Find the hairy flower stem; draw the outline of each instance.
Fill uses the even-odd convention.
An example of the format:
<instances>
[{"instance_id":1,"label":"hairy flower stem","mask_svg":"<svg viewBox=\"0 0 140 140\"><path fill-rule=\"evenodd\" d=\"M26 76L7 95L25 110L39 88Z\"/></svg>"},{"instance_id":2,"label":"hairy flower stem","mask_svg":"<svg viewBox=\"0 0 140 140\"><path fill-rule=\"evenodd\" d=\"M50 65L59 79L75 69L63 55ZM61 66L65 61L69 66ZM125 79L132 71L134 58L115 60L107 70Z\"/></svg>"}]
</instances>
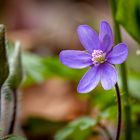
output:
<instances>
[{"instance_id":1,"label":"hairy flower stem","mask_svg":"<svg viewBox=\"0 0 140 140\"><path fill-rule=\"evenodd\" d=\"M16 120L17 108L17 95L16 91L17 90L13 91L13 102L14 100L13 105L14 103L13 107L13 111L11 123L9 128L8 135L13 133L14 132L14 128Z\"/></svg>"},{"instance_id":2,"label":"hairy flower stem","mask_svg":"<svg viewBox=\"0 0 140 140\"><path fill-rule=\"evenodd\" d=\"M132 139L131 126L131 110L129 102L129 94L128 87L127 78L126 63L124 63L120 65L120 69L121 77L123 92L125 93L124 96L123 100L124 104L124 112L125 120L124 118L125 122L125 138L126 140L130 140ZM113 19L114 23L115 39L115 44L122 42L121 39L121 37L119 25L115 18L116 14L116 10L117 6L116 8L117 3L116 0L110 0L111 5L112 9Z\"/></svg>"},{"instance_id":3,"label":"hairy flower stem","mask_svg":"<svg viewBox=\"0 0 140 140\"><path fill-rule=\"evenodd\" d=\"M118 112L118 123L117 130L116 139L114 140L119 140L121 128L121 98L118 84L117 82L115 85L115 88L117 96Z\"/></svg>"}]
</instances>

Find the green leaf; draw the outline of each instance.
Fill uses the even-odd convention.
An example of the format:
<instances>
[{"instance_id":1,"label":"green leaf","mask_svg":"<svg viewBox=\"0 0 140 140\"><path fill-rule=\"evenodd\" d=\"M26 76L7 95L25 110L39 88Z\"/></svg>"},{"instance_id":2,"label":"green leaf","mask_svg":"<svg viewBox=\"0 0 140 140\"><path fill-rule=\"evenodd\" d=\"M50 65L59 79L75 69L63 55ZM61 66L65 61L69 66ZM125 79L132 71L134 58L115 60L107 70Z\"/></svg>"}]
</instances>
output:
<instances>
[{"instance_id":1,"label":"green leaf","mask_svg":"<svg viewBox=\"0 0 140 140\"><path fill-rule=\"evenodd\" d=\"M51 75L54 75L64 77L71 80L79 81L84 74L87 70L88 69L77 70L79 69L73 69L68 67L64 65L60 62L59 57L53 57L51 58L47 58L43 60L45 65L48 66L48 70Z\"/></svg>"},{"instance_id":2,"label":"green leaf","mask_svg":"<svg viewBox=\"0 0 140 140\"><path fill-rule=\"evenodd\" d=\"M59 58L57 57L41 57L31 53L27 52L23 52L22 58L23 62L24 72L25 70L25 77L26 77L24 82L24 86L28 86L33 84L36 83L40 83L51 77L56 76L58 76L66 78L71 80L73 79L77 81L79 81L82 76L83 75L84 75L86 69L82 70L78 70L69 68L60 63ZM76 76L76 80L75 78Z\"/></svg>"},{"instance_id":3,"label":"green leaf","mask_svg":"<svg viewBox=\"0 0 140 140\"><path fill-rule=\"evenodd\" d=\"M140 42L140 0L119 0L118 2L117 9L117 13L116 18L117 20L127 31L139 44Z\"/></svg>"},{"instance_id":4,"label":"green leaf","mask_svg":"<svg viewBox=\"0 0 140 140\"><path fill-rule=\"evenodd\" d=\"M25 74L25 78L26 78L24 82L24 85L28 85L26 86L36 83L40 83L44 81L46 81L44 80L48 77L49 73L48 70L48 66L43 63L43 58L40 57L31 53L25 52L23 52L23 57L22 55L23 61L22 60L24 68Z\"/></svg>"},{"instance_id":5,"label":"green leaf","mask_svg":"<svg viewBox=\"0 0 140 140\"><path fill-rule=\"evenodd\" d=\"M0 140L27 140L25 138L18 136L12 135L8 135L10 136L5 136L4 138L0 138Z\"/></svg>"},{"instance_id":6,"label":"green leaf","mask_svg":"<svg viewBox=\"0 0 140 140\"><path fill-rule=\"evenodd\" d=\"M4 25L0 25L0 87L1 87L8 76L9 72L8 64L7 57L6 48L5 33L5 29Z\"/></svg>"},{"instance_id":7,"label":"green leaf","mask_svg":"<svg viewBox=\"0 0 140 140\"><path fill-rule=\"evenodd\" d=\"M70 138L70 139L74 140L81 139L79 140L84 140L88 138L91 134L91 127L95 126L97 123L98 122L94 119L89 117L82 117L78 119L73 121L74 122L71 122L64 128L56 133L55 138L55 140L65 140Z\"/></svg>"}]
</instances>

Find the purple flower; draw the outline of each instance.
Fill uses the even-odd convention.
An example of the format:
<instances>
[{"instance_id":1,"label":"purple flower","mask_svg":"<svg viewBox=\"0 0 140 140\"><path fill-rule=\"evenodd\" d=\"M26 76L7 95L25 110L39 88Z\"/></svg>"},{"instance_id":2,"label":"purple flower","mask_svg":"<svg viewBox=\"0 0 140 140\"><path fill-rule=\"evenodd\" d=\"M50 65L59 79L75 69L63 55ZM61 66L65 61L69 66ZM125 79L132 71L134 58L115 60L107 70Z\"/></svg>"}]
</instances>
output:
<instances>
[{"instance_id":1,"label":"purple flower","mask_svg":"<svg viewBox=\"0 0 140 140\"><path fill-rule=\"evenodd\" d=\"M123 63L126 59L128 55L128 48L126 44L122 43L119 44L112 48L114 40L113 41L113 36L112 31L109 24L105 21L102 21L100 25L100 32L98 37L98 35L90 26L86 25L80 25L77 30L80 41L83 46L86 50L85 51L69 50L65 50L60 53L60 59L63 64L69 67L74 68L80 69L83 68L90 66L90 68L83 77L80 82L78 86L78 92L82 93L86 93L89 92L95 88L98 84L101 79L101 81L102 87L106 90L108 90L112 88L116 83L118 78L117 77L117 72L115 66L114 68L114 64L119 64Z\"/></svg>"}]
</instances>

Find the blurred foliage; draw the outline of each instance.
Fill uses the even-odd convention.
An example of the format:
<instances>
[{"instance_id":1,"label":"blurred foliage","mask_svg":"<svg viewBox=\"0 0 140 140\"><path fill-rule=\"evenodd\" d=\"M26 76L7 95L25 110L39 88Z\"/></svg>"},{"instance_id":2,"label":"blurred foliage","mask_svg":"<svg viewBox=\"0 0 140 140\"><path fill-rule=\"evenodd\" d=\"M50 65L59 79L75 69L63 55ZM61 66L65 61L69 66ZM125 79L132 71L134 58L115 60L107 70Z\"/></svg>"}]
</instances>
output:
<instances>
[{"instance_id":1,"label":"blurred foliage","mask_svg":"<svg viewBox=\"0 0 140 140\"><path fill-rule=\"evenodd\" d=\"M59 58L57 57L41 57L32 53L31 53L24 51L23 50L22 57L23 67L25 75L25 80L23 84L23 86L29 86L33 84L42 82L46 80L48 78L52 76L58 76L66 78L71 80L76 79L74 80L79 81L83 74L85 73L86 69L82 70L71 69L67 67L60 63ZM9 57L11 56L14 47L12 42L9 42L8 45L8 49Z\"/></svg>"},{"instance_id":2,"label":"blurred foliage","mask_svg":"<svg viewBox=\"0 0 140 140\"><path fill-rule=\"evenodd\" d=\"M25 128L26 126L27 133L29 132L31 134L35 137L45 135L49 135L53 136L56 132L55 139L58 140L65 140L69 139L74 140L80 139L81 140L86 140L89 136L93 135L93 132L92 127L93 127L101 120L109 120L113 122L114 123L116 123L116 119L117 109L116 105L117 101L116 96L114 89L108 91L104 91L101 86L98 86L95 90L88 94L83 95L79 95L80 97L85 98L91 98L93 109L97 110L97 117L96 119L85 117L79 118L78 120L74 120L68 124L66 123L68 122L55 122L53 121L36 118L30 118L27 122ZM24 51L22 55L22 59L24 70L25 75L24 86L29 86L35 83L40 83L53 76L58 76L79 82L79 81L84 74L87 70L87 69L78 70L69 68L60 63L58 56L52 57L41 57L32 53L31 53ZM128 76L130 91L130 93L132 97L131 102L132 106L132 110L133 130L136 136L134 137L138 137L139 135L138 133L136 134L135 128L140 129L140 127L137 123L140 117L139 113L140 97L139 90L140 92L140 87L139 85L140 81L139 76L140 78L140 71L139 71L133 67L133 70L132 67L131 62L128 62L128 67L131 68L128 72ZM10 55L13 50L13 45L12 43L8 43L8 51ZM80 126L85 126L85 129L81 129L83 128ZM123 90L121 93L123 97Z\"/></svg>"},{"instance_id":3,"label":"blurred foliage","mask_svg":"<svg viewBox=\"0 0 140 140\"><path fill-rule=\"evenodd\" d=\"M59 58L57 57L53 57L43 58L33 54L29 53L24 53L23 56L23 63L26 75L26 79L24 83L24 86L26 86L30 85L34 83L37 83L45 81L48 78L54 76L58 76L63 77L69 79L74 79L78 81L80 81L79 80L83 74L85 70L81 70L81 72L77 72L79 71L74 69L69 69L69 68L63 65L59 62ZM76 79L74 78L77 77Z\"/></svg>"},{"instance_id":4,"label":"blurred foliage","mask_svg":"<svg viewBox=\"0 0 140 140\"><path fill-rule=\"evenodd\" d=\"M95 90L88 94L82 95L80 95L80 97L85 98L91 98L92 103L94 111L95 110L97 110L97 116L96 118L82 117L67 124L67 122L56 122L48 120L45 120L41 118L29 118L26 124L25 128L29 133L35 137L45 135L51 135L52 137L56 132L55 139L58 140L75 140L79 139L82 140L86 140L89 136L93 135L93 127L101 120L106 120L111 122L116 123L117 115L116 117L117 112L117 108L116 104L117 102L116 95L114 91L114 89L108 91L104 91L101 86L98 86ZM24 86L29 86L35 83L39 83L53 76L58 76L79 82L79 81L84 74L87 70L87 69L78 70L69 68L60 63L58 56L52 57L41 57L32 53L31 53L24 51L22 55L22 60L24 69L25 77ZM140 81L140 71L137 69L133 68L128 71L128 76L130 92L132 99L131 98L132 110L133 130L136 138L133 140L137 140L139 136L138 130L140 130L140 126L138 123L140 119L139 109L140 101L140 95L139 93L140 89L139 85ZM13 51L13 45L12 43L8 43L8 50L9 54L13 54L10 52ZM131 68L132 64L128 62L128 67ZM122 96L124 95L123 91L121 91Z\"/></svg>"},{"instance_id":5,"label":"blurred foliage","mask_svg":"<svg viewBox=\"0 0 140 140\"><path fill-rule=\"evenodd\" d=\"M126 0L119 0L118 2L117 9L117 13L116 17L118 22L123 25L123 26L134 39L140 44L140 0L127 0L127 3Z\"/></svg>"},{"instance_id":6,"label":"blurred foliage","mask_svg":"<svg viewBox=\"0 0 140 140\"><path fill-rule=\"evenodd\" d=\"M92 127L96 126L97 122L97 121L92 118L88 117L82 117L78 119L71 122L64 128L56 133L55 138L55 140L65 140L69 139L76 140L83 140L87 139L91 134L92 136L92 132L91 127Z\"/></svg>"},{"instance_id":7,"label":"blurred foliage","mask_svg":"<svg viewBox=\"0 0 140 140\"><path fill-rule=\"evenodd\" d=\"M97 117L95 118L85 117L81 117L68 123L66 122L57 122L44 119L40 118L29 118L26 123L26 128L27 132L32 133L36 136L45 134L50 135L54 135L56 132L55 140L86 140L89 136L93 135L93 128L97 125L99 121L103 119L111 121L116 124L117 113L116 100L116 95L113 89L109 91L105 91L99 86L93 91L87 95L82 95L82 97L87 97L91 98L92 105L94 110L98 109L97 110ZM22 58L23 68L25 78L24 82L24 86L29 86L36 83L40 83L53 76L58 76L72 80L78 82L87 70L87 69L78 70L69 68L60 63L58 56L52 57L41 57L29 52L23 51ZM117 11L116 19L136 41L140 44L140 0L118 0ZM139 140L140 122L140 108L139 110L140 102L140 73L139 69L135 69L139 63L138 61L132 60L133 66L128 61L128 67L134 67L128 71L129 88L130 94L132 98L131 98L130 102L132 106L132 118L133 124L132 128L133 134L133 140ZM18 87L21 81L22 77L22 66L19 58L19 53L16 54L13 62L11 61L13 57L14 49L14 45L12 42L8 42L7 48L9 61L11 65L10 68L13 67L13 71L12 76L9 76L9 82L7 78L7 84L14 88ZM0 41L1 50L0 48L0 65L1 63L0 72L1 78L0 85L2 85L9 73L9 71L6 51L5 49L6 43L2 40L6 40L3 37ZM6 140L23 140L25 139L20 137L14 136L8 136ZM1 35L3 35L4 31L0 30ZM125 94L122 90L121 95ZM13 85L9 84L12 83Z\"/></svg>"},{"instance_id":8,"label":"blurred foliage","mask_svg":"<svg viewBox=\"0 0 140 140\"><path fill-rule=\"evenodd\" d=\"M93 104L99 108L100 110L104 110L109 107L115 105L117 100L115 99L117 99L116 96L115 91L113 89L108 91L103 90L103 88L102 87L98 87L92 94L92 99L94 100L93 103ZM103 104L100 102L105 102Z\"/></svg>"},{"instance_id":9,"label":"blurred foliage","mask_svg":"<svg viewBox=\"0 0 140 140\"><path fill-rule=\"evenodd\" d=\"M14 135L10 135L3 138L0 138L2 140L25 140L27 139L17 136Z\"/></svg>"},{"instance_id":10,"label":"blurred foliage","mask_svg":"<svg viewBox=\"0 0 140 140\"><path fill-rule=\"evenodd\" d=\"M36 137L34 138L41 136L53 136L56 132L67 124L67 122L63 121L64 122L60 121L53 121L37 117L29 117L26 122L24 126L23 127L25 130L26 128L26 133L31 134L33 138Z\"/></svg>"},{"instance_id":11,"label":"blurred foliage","mask_svg":"<svg viewBox=\"0 0 140 140\"><path fill-rule=\"evenodd\" d=\"M139 90L140 92L140 72L136 71L132 70L134 71L131 70L130 72L129 70L128 77L129 88L131 96L135 98L140 100L140 95Z\"/></svg>"}]
</instances>

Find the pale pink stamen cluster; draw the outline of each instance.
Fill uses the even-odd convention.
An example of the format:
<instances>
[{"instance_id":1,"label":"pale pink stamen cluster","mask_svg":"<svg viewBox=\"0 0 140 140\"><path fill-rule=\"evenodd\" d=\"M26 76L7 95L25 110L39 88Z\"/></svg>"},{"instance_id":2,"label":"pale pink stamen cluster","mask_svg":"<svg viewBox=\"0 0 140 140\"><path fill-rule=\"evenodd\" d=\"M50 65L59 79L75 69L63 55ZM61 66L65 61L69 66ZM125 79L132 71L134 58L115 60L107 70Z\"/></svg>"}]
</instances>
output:
<instances>
[{"instance_id":1,"label":"pale pink stamen cluster","mask_svg":"<svg viewBox=\"0 0 140 140\"><path fill-rule=\"evenodd\" d=\"M92 58L93 64L100 64L104 62L105 62L106 58L105 60L105 56L106 54L101 50L94 50L92 54Z\"/></svg>"}]
</instances>

